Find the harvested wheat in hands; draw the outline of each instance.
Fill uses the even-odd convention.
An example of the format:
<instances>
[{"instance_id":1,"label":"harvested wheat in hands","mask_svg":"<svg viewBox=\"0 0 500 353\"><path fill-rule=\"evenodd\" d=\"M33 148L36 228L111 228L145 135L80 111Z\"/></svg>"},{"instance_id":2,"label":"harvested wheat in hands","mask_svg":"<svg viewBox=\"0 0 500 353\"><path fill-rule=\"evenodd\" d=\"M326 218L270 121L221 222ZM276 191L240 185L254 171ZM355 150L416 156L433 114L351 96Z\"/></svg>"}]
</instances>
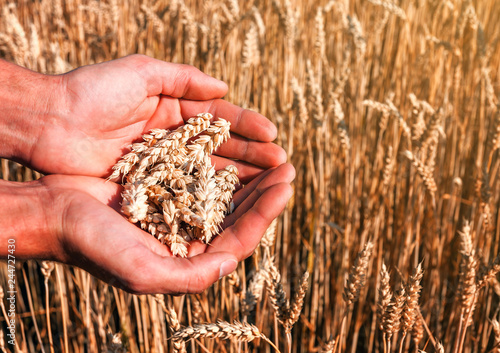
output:
<instances>
[{"instance_id":1,"label":"harvested wheat in hands","mask_svg":"<svg viewBox=\"0 0 500 353\"><path fill-rule=\"evenodd\" d=\"M154 129L148 134L143 135L144 142L132 144L132 152L127 154L113 167L114 171L109 179L117 180L120 176L125 180L122 206L121 210L132 223L140 223L141 228L147 231L169 246L175 256L185 257L188 251L187 247L190 240L198 239L207 244L218 233L225 215L230 212L232 195L238 180L236 167L231 165L217 172L211 164L209 155L230 137L230 123L220 118L211 124L212 114L203 113L189 119L186 124L173 131Z\"/></svg>"}]
</instances>

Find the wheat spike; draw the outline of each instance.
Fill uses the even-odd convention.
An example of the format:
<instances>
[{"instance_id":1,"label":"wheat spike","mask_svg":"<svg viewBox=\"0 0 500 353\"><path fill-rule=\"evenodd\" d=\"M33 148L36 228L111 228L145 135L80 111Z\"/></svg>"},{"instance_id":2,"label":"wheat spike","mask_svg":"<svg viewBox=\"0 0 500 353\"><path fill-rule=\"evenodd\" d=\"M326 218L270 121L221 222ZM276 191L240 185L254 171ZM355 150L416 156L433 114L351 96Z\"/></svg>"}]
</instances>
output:
<instances>
[{"instance_id":1,"label":"wheat spike","mask_svg":"<svg viewBox=\"0 0 500 353\"><path fill-rule=\"evenodd\" d=\"M349 306L358 299L360 291L364 287L366 279L366 274L373 247L373 243L369 240L364 246L363 250L359 252L356 258L354 265L349 273L348 278L344 287L343 298L347 306Z\"/></svg>"},{"instance_id":2,"label":"wheat spike","mask_svg":"<svg viewBox=\"0 0 500 353\"><path fill-rule=\"evenodd\" d=\"M386 336L388 341L390 341L391 337L396 334L400 330L401 324L401 317L406 298L406 292L403 286L394 296L394 298L389 305L388 312L383 324L383 330Z\"/></svg>"},{"instance_id":3,"label":"wheat spike","mask_svg":"<svg viewBox=\"0 0 500 353\"><path fill-rule=\"evenodd\" d=\"M324 349L321 350L321 353L333 353L334 351L336 341L333 338L329 340L325 346Z\"/></svg>"},{"instance_id":4,"label":"wheat spike","mask_svg":"<svg viewBox=\"0 0 500 353\"><path fill-rule=\"evenodd\" d=\"M291 83L293 93L293 97L292 110L293 108L295 113L299 118L302 126L306 126L308 119L308 115L307 102L304 96L303 88L298 84L297 78L293 77Z\"/></svg>"},{"instance_id":5,"label":"wheat spike","mask_svg":"<svg viewBox=\"0 0 500 353\"><path fill-rule=\"evenodd\" d=\"M248 31L246 32L243 46L242 57L242 67L249 67L255 65L259 63L260 58L259 41L258 43L259 38L257 29L256 25L252 23Z\"/></svg>"},{"instance_id":6,"label":"wheat spike","mask_svg":"<svg viewBox=\"0 0 500 353\"><path fill-rule=\"evenodd\" d=\"M393 176L394 170L396 164L396 160L394 159L392 146L388 146L384 162L383 174L382 179L382 183L385 189L388 189L390 183Z\"/></svg>"},{"instance_id":7,"label":"wheat spike","mask_svg":"<svg viewBox=\"0 0 500 353\"><path fill-rule=\"evenodd\" d=\"M354 44L356 54L358 58L364 57L366 50L366 40L363 35L362 27L356 15L351 16L347 15L348 31L351 36Z\"/></svg>"},{"instance_id":8,"label":"wheat spike","mask_svg":"<svg viewBox=\"0 0 500 353\"><path fill-rule=\"evenodd\" d=\"M420 159L417 158L414 154L409 151L405 151L405 155L412 163L417 170L418 173L423 180L426 188L430 194L434 196L437 190L437 186L431 171L428 167L423 164Z\"/></svg>"},{"instance_id":9,"label":"wheat spike","mask_svg":"<svg viewBox=\"0 0 500 353\"><path fill-rule=\"evenodd\" d=\"M390 275L384 262L383 264L380 274L379 296L377 306L377 316L379 323L379 328L382 332L384 329L384 323L388 314L388 310L393 296L392 291L389 284L390 280Z\"/></svg>"},{"instance_id":10,"label":"wheat spike","mask_svg":"<svg viewBox=\"0 0 500 353\"><path fill-rule=\"evenodd\" d=\"M491 321L493 329L494 339L494 347L495 347L493 351L495 353L500 353L500 323L495 319L491 320Z\"/></svg>"},{"instance_id":11,"label":"wheat spike","mask_svg":"<svg viewBox=\"0 0 500 353\"><path fill-rule=\"evenodd\" d=\"M422 320L417 314L414 324L412 328L411 335L413 339L413 341L416 347L418 347L424 336L424 329L423 325Z\"/></svg>"},{"instance_id":12,"label":"wheat spike","mask_svg":"<svg viewBox=\"0 0 500 353\"><path fill-rule=\"evenodd\" d=\"M402 320L401 331L405 334L411 330L415 322L419 306L418 302L420 295L421 288L420 282L423 275L423 271L420 263L415 270L408 283L406 291L407 296L405 302L402 315Z\"/></svg>"},{"instance_id":13,"label":"wheat spike","mask_svg":"<svg viewBox=\"0 0 500 353\"><path fill-rule=\"evenodd\" d=\"M265 337L256 326L247 323L243 323L236 321L232 324L224 321L219 321L216 323L198 324L190 327L181 328L175 332L172 338L174 341L187 340L202 338L234 339L238 341L250 342L257 338L265 338Z\"/></svg>"},{"instance_id":14,"label":"wheat spike","mask_svg":"<svg viewBox=\"0 0 500 353\"><path fill-rule=\"evenodd\" d=\"M276 239L277 225L277 219L274 219L266 230L262 238L261 237L260 245L266 249L270 249L274 244Z\"/></svg>"},{"instance_id":15,"label":"wheat spike","mask_svg":"<svg viewBox=\"0 0 500 353\"><path fill-rule=\"evenodd\" d=\"M163 295L158 294L155 297L160 304L165 314L166 319L172 333L173 334L181 329L180 323L177 314L175 310L171 304L168 305L168 309L165 303ZM173 340L173 348L175 353L186 353L185 342L181 340Z\"/></svg>"},{"instance_id":16,"label":"wheat spike","mask_svg":"<svg viewBox=\"0 0 500 353\"><path fill-rule=\"evenodd\" d=\"M294 298L290 307L290 316L288 320L288 327L291 329L293 327L300 317L300 315L304 303L304 299L308 286L309 273L305 272L301 279L296 292Z\"/></svg>"},{"instance_id":17,"label":"wheat spike","mask_svg":"<svg viewBox=\"0 0 500 353\"><path fill-rule=\"evenodd\" d=\"M398 6L394 3L390 1L378 0L367 0L371 3L377 6L383 7L382 8L386 11L395 15L403 20L407 20L407 17L405 12Z\"/></svg>"},{"instance_id":18,"label":"wheat spike","mask_svg":"<svg viewBox=\"0 0 500 353\"><path fill-rule=\"evenodd\" d=\"M486 285L486 284L495 279L496 275L500 272L500 255L497 255L493 261L486 269L482 275L478 278L477 283L477 288L478 290Z\"/></svg>"},{"instance_id":19,"label":"wheat spike","mask_svg":"<svg viewBox=\"0 0 500 353\"><path fill-rule=\"evenodd\" d=\"M460 264L460 274L459 276L460 280L458 294L461 306L464 310L466 317L469 313L469 312L474 310L475 302L475 296L477 288L476 277L476 270L477 262L475 258L475 252L471 250L471 253L462 255L462 260Z\"/></svg>"},{"instance_id":20,"label":"wheat spike","mask_svg":"<svg viewBox=\"0 0 500 353\"><path fill-rule=\"evenodd\" d=\"M319 58L323 58L325 56L326 44L325 42L326 40L324 17L324 12L322 8L318 7L316 12L315 23L316 35L314 44L316 52Z\"/></svg>"},{"instance_id":21,"label":"wheat spike","mask_svg":"<svg viewBox=\"0 0 500 353\"><path fill-rule=\"evenodd\" d=\"M494 122L492 122L492 126L493 128L489 130L492 131L492 136L493 136L491 140L492 142L492 150L493 152L499 149L500 149L500 106L497 106L497 111L496 116Z\"/></svg>"},{"instance_id":22,"label":"wheat spike","mask_svg":"<svg viewBox=\"0 0 500 353\"><path fill-rule=\"evenodd\" d=\"M247 290L245 294L245 298L243 300L243 311L242 309L244 315L250 315L251 312L253 312L258 302L262 297L263 290L265 281L268 275L265 268L261 268L260 270L254 273L247 287Z\"/></svg>"},{"instance_id":23,"label":"wheat spike","mask_svg":"<svg viewBox=\"0 0 500 353\"><path fill-rule=\"evenodd\" d=\"M163 22L158 16L148 5L144 4L143 3L140 7L140 8L144 13L145 14L147 19L152 25L154 29L158 34L163 35L165 32L165 28Z\"/></svg>"},{"instance_id":24,"label":"wheat spike","mask_svg":"<svg viewBox=\"0 0 500 353\"><path fill-rule=\"evenodd\" d=\"M282 285L281 281L281 277L277 269L271 261L268 270L268 276L266 280L267 287L267 292L269 296L270 301L275 313L277 319L285 329L287 331L289 331L288 326L288 321L290 317L290 308L288 299Z\"/></svg>"},{"instance_id":25,"label":"wheat spike","mask_svg":"<svg viewBox=\"0 0 500 353\"><path fill-rule=\"evenodd\" d=\"M121 333L117 333L115 334L108 333L107 336L108 343L107 346L107 353L126 353L127 351L126 347L122 341L122 337Z\"/></svg>"}]
</instances>

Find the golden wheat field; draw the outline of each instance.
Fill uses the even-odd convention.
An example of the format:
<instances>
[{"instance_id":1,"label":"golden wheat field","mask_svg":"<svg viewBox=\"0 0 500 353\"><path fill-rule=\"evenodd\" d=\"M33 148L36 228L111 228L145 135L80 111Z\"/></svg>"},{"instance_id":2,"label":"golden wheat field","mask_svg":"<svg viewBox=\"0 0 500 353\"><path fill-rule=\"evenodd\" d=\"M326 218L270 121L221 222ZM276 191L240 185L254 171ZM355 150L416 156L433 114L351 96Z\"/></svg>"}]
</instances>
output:
<instances>
[{"instance_id":1,"label":"golden wheat field","mask_svg":"<svg viewBox=\"0 0 500 353\"><path fill-rule=\"evenodd\" d=\"M17 349L7 343L4 333L0 338L2 352L293 352L474 352L489 353L500 352L500 227L500 0L252 0L171 0L63 0L0 1L0 57L39 72L57 74L82 66L140 53L168 61L191 64L229 84L226 100L266 115L278 126L278 140L297 172L292 199L255 252L236 271L201 294L172 297L160 295L132 295L101 282L80 269L56 263L31 261L17 264ZM24 181L36 179L41 175L13 162L2 160L1 175L5 180ZM6 332L6 298L2 291L0 327ZM7 265L1 262L0 286L7 287Z\"/></svg>"}]
</instances>

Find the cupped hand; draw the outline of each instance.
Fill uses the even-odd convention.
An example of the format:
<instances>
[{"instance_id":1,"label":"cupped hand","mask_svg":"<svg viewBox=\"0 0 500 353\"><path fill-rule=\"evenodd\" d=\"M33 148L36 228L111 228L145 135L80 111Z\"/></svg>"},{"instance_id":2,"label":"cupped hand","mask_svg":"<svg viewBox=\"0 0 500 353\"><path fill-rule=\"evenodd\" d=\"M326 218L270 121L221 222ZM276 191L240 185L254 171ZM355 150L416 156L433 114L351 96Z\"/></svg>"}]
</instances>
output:
<instances>
[{"instance_id":1,"label":"cupped hand","mask_svg":"<svg viewBox=\"0 0 500 353\"><path fill-rule=\"evenodd\" d=\"M104 177L109 175L112 167L127 151L127 147L152 128L175 128L192 116L204 112L209 112L216 117L221 117L231 122L233 138L216 153L221 156L239 160L235 165L240 169L246 170L249 180L264 170L285 162L286 156L282 148L270 142L276 137L276 128L268 119L257 113L246 110L220 99L228 92L226 84L207 75L192 66L168 63L141 55L133 55L124 58L90 66L85 66L58 77L60 90L52 95L58 97L52 104L56 113L44 122L30 157L31 166L45 173L80 175ZM225 161L220 159L219 164Z\"/></svg>"},{"instance_id":2,"label":"cupped hand","mask_svg":"<svg viewBox=\"0 0 500 353\"><path fill-rule=\"evenodd\" d=\"M295 175L294 168L289 163L263 172L244 188L235 193L234 200L237 207L234 212L226 217L224 229L209 246L198 242L191 243L187 259L173 257L168 248L153 237L128 221L118 213L122 186L93 177L52 175L44 177L40 181L53 197L49 198L51 203L49 218L54 226L54 231L58 236L59 250L55 260L78 266L104 281L133 293L164 293L173 294L201 292L221 277L230 273L236 268L237 262L247 257L254 251L266 229L284 208L292 193L290 183ZM243 172L243 178L249 177Z\"/></svg>"}]
</instances>

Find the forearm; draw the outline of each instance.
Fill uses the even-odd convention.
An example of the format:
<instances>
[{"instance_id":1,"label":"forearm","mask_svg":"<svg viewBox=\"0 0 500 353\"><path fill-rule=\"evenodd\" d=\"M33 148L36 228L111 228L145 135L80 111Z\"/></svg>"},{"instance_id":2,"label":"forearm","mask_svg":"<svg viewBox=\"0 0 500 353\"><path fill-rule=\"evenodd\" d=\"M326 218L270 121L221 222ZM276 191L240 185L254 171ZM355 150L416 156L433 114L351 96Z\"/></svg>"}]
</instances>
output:
<instances>
[{"instance_id":1,"label":"forearm","mask_svg":"<svg viewBox=\"0 0 500 353\"><path fill-rule=\"evenodd\" d=\"M59 76L50 76L37 73L0 59L0 157L15 160L28 165L31 157L31 152L44 128L45 123L52 117L56 116L54 101L59 91L60 81Z\"/></svg>"},{"instance_id":2,"label":"forearm","mask_svg":"<svg viewBox=\"0 0 500 353\"><path fill-rule=\"evenodd\" d=\"M48 216L47 210L51 203L51 197L49 193L42 183L37 181L33 182L20 183L0 181L0 258L6 258L8 254L15 255L16 258L23 259L33 258L38 259L56 259L57 251L56 247L58 243L57 238L56 229L53 229L53 222ZM14 243L15 247L7 247ZM14 253L7 251L15 249Z\"/></svg>"}]
</instances>

